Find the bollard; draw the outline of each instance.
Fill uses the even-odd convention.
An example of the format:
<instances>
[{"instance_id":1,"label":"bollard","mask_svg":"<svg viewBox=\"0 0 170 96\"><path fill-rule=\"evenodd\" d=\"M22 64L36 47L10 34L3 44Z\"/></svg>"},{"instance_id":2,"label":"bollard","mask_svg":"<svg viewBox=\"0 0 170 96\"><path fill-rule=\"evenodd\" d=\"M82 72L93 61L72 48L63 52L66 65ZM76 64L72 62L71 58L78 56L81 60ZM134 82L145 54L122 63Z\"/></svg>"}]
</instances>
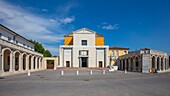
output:
<instances>
[{"instance_id":1,"label":"bollard","mask_svg":"<svg viewBox=\"0 0 170 96\"><path fill-rule=\"evenodd\" d=\"M79 75L79 71L77 69L76 74L77 75Z\"/></svg>"},{"instance_id":2,"label":"bollard","mask_svg":"<svg viewBox=\"0 0 170 96\"><path fill-rule=\"evenodd\" d=\"M28 71L28 76L30 76L30 71Z\"/></svg>"},{"instance_id":3,"label":"bollard","mask_svg":"<svg viewBox=\"0 0 170 96\"><path fill-rule=\"evenodd\" d=\"M54 71L55 70L58 68L54 67Z\"/></svg>"},{"instance_id":4,"label":"bollard","mask_svg":"<svg viewBox=\"0 0 170 96\"><path fill-rule=\"evenodd\" d=\"M64 71L62 69L61 74L62 75L64 75Z\"/></svg>"},{"instance_id":5,"label":"bollard","mask_svg":"<svg viewBox=\"0 0 170 96\"><path fill-rule=\"evenodd\" d=\"M105 74L105 70L103 70L103 74Z\"/></svg>"},{"instance_id":6,"label":"bollard","mask_svg":"<svg viewBox=\"0 0 170 96\"><path fill-rule=\"evenodd\" d=\"M125 75L127 72L127 70L125 70Z\"/></svg>"},{"instance_id":7,"label":"bollard","mask_svg":"<svg viewBox=\"0 0 170 96\"><path fill-rule=\"evenodd\" d=\"M90 74L91 76L93 73L91 69Z\"/></svg>"}]
</instances>

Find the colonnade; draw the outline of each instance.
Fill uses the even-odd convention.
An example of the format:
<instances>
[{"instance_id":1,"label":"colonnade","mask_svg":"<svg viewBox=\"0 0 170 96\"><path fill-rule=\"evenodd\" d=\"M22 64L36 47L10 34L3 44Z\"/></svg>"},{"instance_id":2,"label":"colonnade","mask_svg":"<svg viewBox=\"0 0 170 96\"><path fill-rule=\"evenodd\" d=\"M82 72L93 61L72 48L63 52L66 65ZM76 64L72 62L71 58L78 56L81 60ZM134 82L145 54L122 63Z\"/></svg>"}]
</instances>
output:
<instances>
[{"instance_id":1,"label":"colonnade","mask_svg":"<svg viewBox=\"0 0 170 96\"><path fill-rule=\"evenodd\" d=\"M143 61L141 56L133 56L135 57L120 58L119 58L117 62L119 70L123 70L132 71L142 72L142 63ZM150 59L150 63L149 61L148 63L150 67L151 70L151 68L158 69L158 71L164 71L169 69L170 68L169 57L157 56L152 56L148 59Z\"/></svg>"},{"instance_id":2,"label":"colonnade","mask_svg":"<svg viewBox=\"0 0 170 96\"><path fill-rule=\"evenodd\" d=\"M36 70L43 69L43 56L29 53L24 52L17 50L16 50L9 48L2 48L1 53L1 71L4 72L8 72L21 71L32 70Z\"/></svg>"}]
</instances>

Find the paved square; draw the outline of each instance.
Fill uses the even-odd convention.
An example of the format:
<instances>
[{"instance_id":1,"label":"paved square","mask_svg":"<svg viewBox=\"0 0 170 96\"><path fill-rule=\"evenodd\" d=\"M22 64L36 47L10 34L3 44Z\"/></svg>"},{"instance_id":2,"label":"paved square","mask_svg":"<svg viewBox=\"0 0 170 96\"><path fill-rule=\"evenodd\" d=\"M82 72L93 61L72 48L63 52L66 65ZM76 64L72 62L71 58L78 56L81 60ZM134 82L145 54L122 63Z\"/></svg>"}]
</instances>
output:
<instances>
[{"instance_id":1,"label":"paved square","mask_svg":"<svg viewBox=\"0 0 170 96\"><path fill-rule=\"evenodd\" d=\"M90 71L85 71L83 70L79 71L79 75L76 75L76 70L65 70L63 76L60 75L61 70L42 70L44 71L34 72L30 74L32 75L28 77L27 74L21 74L0 78L0 96L170 96L170 73L152 74L144 74L140 73L128 72L126 75L125 73L121 71L113 72L106 72L106 74L102 74L102 70L94 70L92 75L89 75Z\"/></svg>"}]
</instances>

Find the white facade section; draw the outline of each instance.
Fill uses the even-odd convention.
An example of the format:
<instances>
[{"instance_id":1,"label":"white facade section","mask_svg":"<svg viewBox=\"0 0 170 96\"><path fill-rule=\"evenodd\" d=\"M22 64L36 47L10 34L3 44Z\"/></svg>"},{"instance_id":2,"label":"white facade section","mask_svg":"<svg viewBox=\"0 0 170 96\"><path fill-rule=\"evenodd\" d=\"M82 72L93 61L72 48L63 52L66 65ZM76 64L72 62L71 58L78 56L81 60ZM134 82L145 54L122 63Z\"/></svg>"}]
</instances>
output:
<instances>
[{"instance_id":1,"label":"white facade section","mask_svg":"<svg viewBox=\"0 0 170 96\"><path fill-rule=\"evenodd\" d=\"M107 54L108 56L108 46L95 46L95 35L96 33L92 31L85 28L78 30L74 32L73 33L73 44L72 46L66 45L66 46L64 45L60 46L60 67L67 67L68 61L70 61L70 66L68 67L106 67L110 64L109 63L108 59L109 61ZM102 62L102 66L99 66L99 62L101 64ZM68 48L70 48L70 51L68 51Z\"/></svg>"},{"instance_id":2,"label":"white facade section","mask_svg":"<svg viewBox=\"0 0 170 96\"><path fill-rule=\"evenodd\" d=\"M104 67L102 66L107 67L104 65L105 61L105 49L97 49L97 67Z\"/></svg>"},{"instance_id":3,"label":"white facade section","mask_svg":"<svg viewBox=\"0 0 170 96\"><path fill-rule=\"evenodd\" d=\"M2 39L15 44L23 47L34 51L34 44L33 44L23 37L9 29L4 27L4 26L1 25L0 28L0 39Z\"/></svg>"},{"instance_id":4,"label":"white facade section","mask_svg":"<svg viewBox=\"0 0 170 96\"><path fill-rule=\"evenodd\" d=\"M66 48L62 51L64 51L63 53L64 55L64 59L65 57L63 64L64 62L64 66L66 66L71 67L72 63L71 65L72 59L72 49L70 48Z\"/></svg>"}]
</instances>

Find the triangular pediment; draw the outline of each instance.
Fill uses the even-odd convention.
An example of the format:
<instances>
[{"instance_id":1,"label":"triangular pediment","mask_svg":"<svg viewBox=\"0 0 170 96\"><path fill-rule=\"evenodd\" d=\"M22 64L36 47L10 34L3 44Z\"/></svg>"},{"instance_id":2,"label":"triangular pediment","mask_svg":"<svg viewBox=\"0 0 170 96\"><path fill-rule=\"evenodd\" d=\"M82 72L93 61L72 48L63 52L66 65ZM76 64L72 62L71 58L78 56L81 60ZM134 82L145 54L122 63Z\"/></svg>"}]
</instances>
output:
<instances>
[{"instance_id":1,"label":"triangular pediment","mask_svg":"<svg viewBox=\"0 0 170 96\"><path fill-rule=\"evenodd\" d=\"M75 31L74 31L71 33L65 35L64 37L73 37L74 34L95 34L96 37L104 37L100 34L96 33L96 32L91 30L87 28L82 28L80 29L79 29Z\"/></svg>"},{"instance_id":2,"label":"triangular pediment","mask_svg":"<svg viewBox=\"0 0 170 96\"><path fill-rule=\"evenodd\" d=\"M97 33L91 30L86 28L82 28L82 29L77 30L72 33L77 34L92 34Z\"/></svg>"}]
</instances>

